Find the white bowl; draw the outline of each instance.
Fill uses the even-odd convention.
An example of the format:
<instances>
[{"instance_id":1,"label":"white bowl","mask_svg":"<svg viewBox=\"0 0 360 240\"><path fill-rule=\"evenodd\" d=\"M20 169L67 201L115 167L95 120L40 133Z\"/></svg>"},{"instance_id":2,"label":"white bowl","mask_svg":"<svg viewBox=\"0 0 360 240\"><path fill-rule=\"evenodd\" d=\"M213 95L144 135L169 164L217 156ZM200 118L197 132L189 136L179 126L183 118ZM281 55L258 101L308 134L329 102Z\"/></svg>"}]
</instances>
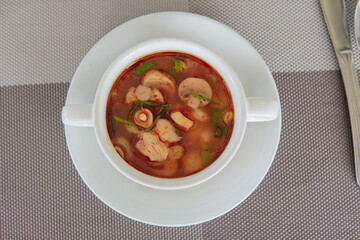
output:
<instances>
[{"instance_id":1,"label":"white bowl","mask_svg":"<svg viewBox=\"0 0 360 240\"><path fill-rule=\"evenodd\" d=\"M196 43L184 40L171 38L160 38L143 42L129 49L115 59L105 72L98 86L94 102L95 103L89 104L67 105L63 107L62 116L63 123L67 125L78 126L89 126L94 127L96 138L103 152L106 157L116 169L133 181L152 188L173 190L190 187L201 183L209 179L218 173L232 160L242 141L245 131L247 122L271 121L277 118L279 114L279 107L275 100L263 98L246 98L243 88L237 75L228 64L212 51ZM182 52L196 56L206 62L215 69L223 78L230 90L234 106L234 126L232 135L228 144L220 157L209 166L203 170L190 176L179 178L161 178L148 175L138 170L131 166L123 159L120 156L114 148L107 131L106 118L106 109L108 97L111 89L118 76L125 69L144 56L158 52L170 52Z\"/></svg>"},{"instance_id":2,"label":"white bowl","mask_svg":"<svg viewBox=\"0 0 360 240\"><path fill-rule=\"evenodd\" d=\"M104 74L99 85L95 98L93 115L94 125L96 136L102 150L111 164L124 175L136 182L150 187L162 189L177 189L189 187L202 183L212 177L224 168L232 159L239 147L245 131L246 125L247 101L243 89L237 76L224 60L210 50L198 44L180 39L163 38L150 40L139 44L129 49L118 57L109 67ZM148 175L134 168L121 158L111 143L107 130L106 123L106 106L109 93L115 81L120 73L130 65L142 57L149 54L164 51L170 51L187 53L199 57L213 67L223 78L231 91L235 112L233 133L229 142L224 151L216 161L203 170L190 176L178 178L161 178Z\"/></svg>"}]
</instances>

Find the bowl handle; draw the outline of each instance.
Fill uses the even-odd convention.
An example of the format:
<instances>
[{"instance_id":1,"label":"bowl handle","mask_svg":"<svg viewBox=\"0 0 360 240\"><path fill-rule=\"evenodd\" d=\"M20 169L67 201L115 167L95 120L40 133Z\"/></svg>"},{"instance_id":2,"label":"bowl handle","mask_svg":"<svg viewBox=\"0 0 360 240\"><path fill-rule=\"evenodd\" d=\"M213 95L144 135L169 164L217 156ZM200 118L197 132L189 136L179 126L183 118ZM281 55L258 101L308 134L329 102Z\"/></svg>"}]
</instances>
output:
<instances>
[{"instance_id":1,"label":"bowl handle","mask_svg":"<svg viewBox=\"0 0 360 240\"><path fill-rule=\"evenodd\" d=\"M63 124L70 126L75 126L92 127L93 125L93 118L92 114L93 110L93 104L76 104L74 105L65 105L62 109L62 120Z\"/></svg>"},{"instance_id":2,"label":"bowl handle","mask_svg":"<svg viewBox=\"0 0 360 240\"><path fill-rule=\"evenodd\" d=\"M276 119L279 115L279 106L278 102L272 99L264 98L248 97L247 100L247 122L256 122L271 121Z\"/></svg>"}]
</instances>

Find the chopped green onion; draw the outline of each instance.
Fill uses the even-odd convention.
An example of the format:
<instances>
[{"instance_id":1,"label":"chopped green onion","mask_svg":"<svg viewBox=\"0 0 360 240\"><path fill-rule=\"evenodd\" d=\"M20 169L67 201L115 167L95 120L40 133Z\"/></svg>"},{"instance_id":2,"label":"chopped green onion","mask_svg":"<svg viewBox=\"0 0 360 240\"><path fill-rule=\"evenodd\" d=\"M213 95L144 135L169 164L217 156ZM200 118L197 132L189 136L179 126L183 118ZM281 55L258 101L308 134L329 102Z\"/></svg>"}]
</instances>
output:
<instances>
[{"instance_id":1,"label":"chopped green onion","mask_svg":"<svg viewBox=\"0 0 360 240\"><path fill-rule=\"evenodd\" d=\"M151 125L147 128L145 130L146 132L152 129L154 126L156 122L162 115L158 115L154 120Z\"/></svg>"},{"instance_id":2,"label":"chopped green onion","mask_svg":"<svg viewBox=\"0 0 360 240\"><path fill-rule=\"evenodd\" d=\"M183 64L184 62L182 60L178 59L174 59L174 67L177 73L178 72L183 72Z\"/></svg>"},{"instance_id":3,"label":"chopped green onion","mask_svg":"<svg viewBox=\"0 0 360 240\"><path fill-rule=\"evenodd\" d=\"M115 120L120 122L125 123L131 126L137 126L133 123L118 117L114 116L113 116Z\"/></svg>"},{"instance_id":4,"label":"chopped green onion","mask_svg":"<svg viewBox=\"0 0 360 240\"><path fill-rule=\"evenodd\" d=\"M222 124L221 115L221 111L217 109L216 109L212 111L212 114L211 119L214 131L214 135L215 137L219 137L226 136L227 132L227 128Z\"/></svg>"},{"instance_id":5,"label":"chopped green onion","mask_svg":"<svg viewBox=\"0 0 360 240\"><path fill-rule=\"evenodd\" d=\"M149 127L144 130L147 131L151 130L154 126L157 120L161 118L165 113L167 109L168 105L164 105L166 106L162 106L158 112L158 116L157 116Z\"/></svg>"},{"instance_id":6,"label":"chopped green onion","mask_svg":"<svg viewBox=\"0 0 360 240\"><path fill-rule=\"evenodd\" d=\"M211 159L211 153L209 151L209 146L205 144L202 144L202 152L201 152L202 154L201 155L202 161L207 162L209 162Z\"/></svg>"},{"instance_id":7,"label":"chopped green onion","mask_svg":"<svg viewBox=\"0 0 360 240\"><path fill-rule=\"evenodd\" d=\"M212 111L212 121L213 125L218 125L221 121L221 111L217 109L216 109Z\"/></svg>"},{"instance_id":8,"label":"chopped green onion","mask_svg":"<svg viewBox=\"0 0 360 240\"><path fill-rule=\"evenodd\" d=\"M113 96L117 96L118 92L115 90L116 91L112 91L111 94Z\"/></svg>"},{"instance_id":9,"label":"chopped green onion","mask_svg":"<svg viewBox=\"0 0 360 240\"><path fill-rule=\"evenodd\" d=\"M181 137L182 135L180 130L175 126L174 125L175 131L175 133L179 136Z\"/></svg>"},{"instance_id":10,"label":"chopped green onion","mask_svg":"<svg viewBox=\"0 0 360 240\"><path fill-rule=\"evenodd\" d=\"M141 108L141 105L136 105L131 108L129 113L131 114L129 115L132 115L138 110Z\"/></svg>"},{"instance_id":11,"label":"chopped green onion","mask_svg":"<svg viewBox=\"0 0 360 240\"><path fill-rule=\"evenodd\" d=\"M142 105L157 106L169 106L168 104L160 103L158 103L146 101L137 100L136 102L135 100L135 104L138 105Z\"/></svg>"},{"instance_id":12,"label":"chopped green onion","mask_svg":"<svg viewBox=\"0 0 360 240\"><path fill-rule=\"evenodd\" d=\"M223 130L220 126L216 126L215 128L215 132L214 133L215 137L219 137L223 136Z\"/></svg>"},{"instance_id":13,"label":"chopped green onion","mask_svg":"<svg viewBox=\"0 0 360 240\"><path fill-rule=\"evenodd\" d=\"M157 62L153 60L146 62L142 64L132 71L133 74L135 75L139 75L147 71L151 68L157 65Z\"/></svg>"},{"instance_id":14,"label":"chopped green onion","mask_svg":"<svg viewBox=\"0 0 360 240\"><path fill-rule=\"evenodd\" d=\"M213 101L213 100L207 98L197 94L193 93L192 96L193 96L200 99L213 103L218 105L222 105L222 103Z\"/></svg>"},{"instance_id":15,"label":"chopped green onion","mask_svg":"<svg viewBox=\"0 0 360 240\"><path fill-rule=\"evenodd\" d=\"M212 74L210 76L211 81L214 83L217 81L217 77Z\"/></svg>"},{"instance_id":16,"label":"chopped green onion","mask_svg":"<svg viewBox=\"0 0 360 240\"><path fill-rule=\"evenodd\" d=\"M164 110L167 106L162 106L158 112L158 115L162 114Z\"/></svg>"}]
</instances>

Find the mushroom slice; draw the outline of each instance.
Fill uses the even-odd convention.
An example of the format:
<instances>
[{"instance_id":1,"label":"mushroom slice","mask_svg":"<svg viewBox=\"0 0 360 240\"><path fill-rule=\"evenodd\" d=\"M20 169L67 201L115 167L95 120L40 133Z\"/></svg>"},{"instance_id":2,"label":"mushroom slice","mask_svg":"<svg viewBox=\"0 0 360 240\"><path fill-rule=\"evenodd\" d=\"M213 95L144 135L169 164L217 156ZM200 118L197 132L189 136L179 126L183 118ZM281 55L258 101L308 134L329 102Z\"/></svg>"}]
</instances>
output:
<instances>
[{"instance_id":1,"label":"mushroom slice","mask_svg":"<svg viewBox=\"0 0 360 240\"><path fill-rule=\"evenodd\" d=\"M208 119L209 118L207 113L200 109L194 109L193 111L192 109L192 114L195 118L196 119L200 121L204 121Z\"/></svg>"},{"instance_id":2,"label":"mushroom slice","mask_svg":"<svg viewBox=\"0 0 360 240\"><path fill-rule=\"evenodd\" d=\"M136 96L139 100L144 101L148 101L150 99L151 95L151 88L143 85L139 85L136 89Z\"/></svg>"},{"instance_id":3,"label":"mushroom slice","mask_svg":"<svg viewBox=\"0 0 360 240\"><path fill-rule=\"evenodd\" d=\"M158 88L163 89L166 91L168 90L173 91L175 90L175 80L170 76L160 71L156 70L149 70L145 75L142 80L142 84L146 86Z\"/></svg>"},{"instance_id":4,"label":"mushroom slice","mask_svg":"<svg viewBox=\"0 0 360 240\"><path fill-rule=\"evenodd\" d=\"M176 145L169 148L169 150L170 150L168 158L170 160L177 160L179 159L184 155L185 151L184 147L183 147L180 145Z\"/></svg>"},{"instance_id":5,"label":"mushroom slice","mask_svg":"<svg viewBox=\"0 0 360 240\"><path fill-rule=\"evenodd\" d=\"M223 122L228 125L233 119L233 112L229 111L225 112L222 118Z\"/></svg>"},{"instance_id":6,"label":"mushroom slice","mask_svg":"<svg viewBox=\"0 0 360 240\"><path fill-rule=\"evenodd\" d=\"M155 130L157 134L158 134L162 141L173 142L177 142L181 140L183 138L176 134L175 128L169 120L163 119L159 119L155 124Z\"/></svg>"},{"instance_id":7,"label":"mushroom slice","mask_svg":"<svg viewBox=\"0 0 360 240\"><path fill-rule=\"evenodd\" d=\"M172 112L170 116L171 116L172 120L177 124L183 128L187 131L194 125L194 122L188 118L183 115L180 111L174 111L176 112Z\"/></svg>"},{"instance_id":8,"label":"mushroom slice","mask_svg":"<svg viewBox=\"0 0 360 240\"><path fill-rule=\"evenodd\" d=\"M200 99L195 97L191 95L190 95L187 100L186 104L190 107L194 109L197 109L199 107L200 103Z\"/></svg>"},{"instance_id":9,"label":"mushroom slice","mask_svg":"<svg viewBox=\"0 0 360 240\"><path fill-rule=\"evenodd\" d=\"M147 128L153 123L153 115L151 111L148 109L144 108L135 112L134 117L134 121L137 125L142 127Z\"/></svg>"},{"instance_id":10,"label":"mushroom slice","mask_svg":"<svg viewBox=\"0 0 360 240\"><path fill-rule=\"evenodd\" d=\"M136 88L134 87L130 87L126 95L125 102L126 104L130 104L136 101L137 100L138 100L136 96Z\"/></svg>"},{"instance_id":11,"label":"mushroom slice","mask_svg":"<svg viewBox=\"0 0 360 240\"><path fill-rule=\"evenodd\" d=\"M199 78L190 77L182 81L179 86L178 91L179 97L185 102L187 102L190 96L192 96L191 94L195 93L196 94L204 97L210 99L212 98L212 90L210 86L206 80ZM200 99L200 106L208 105L208 101L207 101Z\"/></svg>"},{"instance_id":12,"label":"mushroom slice","mask_svg":"<svg viewBox=\"0 0 360 240\"><path fill-rule=\"evenodd\" d=\"M124 151L120 148L122 147L116 146L114 147L121 157L124 158L125 156Z\"/></svg>"},{"instance_id":13,"label":"mushroom slice","mask_svg":"<svg viewBox=\"0 0 360 240\"><path fill-rule=\"evenodd\" d=\"M155 88L153 90L152 88L151 94L150 101L152 101L160 103L164 102L164 97L162 93L161 93L159 89Z\"/></svg>"},{"instance_id":14,"label":"mushroom slice","mask_svg":"<svg viewBox=\"0 0 360 240\"><path fill-rule=\"evenodd\" d=\"M114 143L117 145L121 146L121 149L124 154L125 156L125 154L130 158L134 157L133 156L133 154L131 150L130 143L123 137L119 137L115 139ZM116 147L114 148L117 150L119 150ZM122 156L120 152L118 153Z\"/></svg>"},{"instance_id":15,"label":"mushroom slice","mask_svg":"<svg viewBox=\"0 0 360 240\"><path fill-rule=\"evenodd\" d=\"M159 139L158 135L151 132L145 132L141 134L141 140L139 140L136 144L136 148L144 155L148 157L152 161L154 161L161 162L166 160L168 156L169 152L168 145L163 142Z\"/></svg>"}]
</instances>

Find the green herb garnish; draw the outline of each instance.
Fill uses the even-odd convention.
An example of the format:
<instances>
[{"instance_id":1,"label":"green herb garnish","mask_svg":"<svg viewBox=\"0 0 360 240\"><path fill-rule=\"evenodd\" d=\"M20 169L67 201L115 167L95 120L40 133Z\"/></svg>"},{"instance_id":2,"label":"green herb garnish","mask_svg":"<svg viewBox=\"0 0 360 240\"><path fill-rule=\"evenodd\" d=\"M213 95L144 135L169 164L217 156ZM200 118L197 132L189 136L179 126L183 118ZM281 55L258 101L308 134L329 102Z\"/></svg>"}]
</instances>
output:
<instances>
[{"instance_id":1,"label":"green herb garnish","mask_svg":"<svg viewBox=\"0 0 360 240\"><path fill-rule=\"evenodd\" d=\"M213 127L214 132L214 136L217 137L221 137L227 134L227 130L223 125L221 119L221 111L217 109L216 109L212 111L211 119Z\"/></svg>"},{"instance_id":2,"label":"green herb garnish","mask_svg":"<svg viewBox=\"0 0 360 240\"><path fill-rule=\"evenodd\" d=\"M214 129L214 136L219 138L220 137L224 137L228 135L228 126L220 125L221 124L217 125L216 125Z\"/></svg>"},{"instance_id":3,"label":"green herb garnish","mask_svg":"<svg viewBox=\"0 0 360 240\"><path fill-rule=\"evenodd\" d=\"M162 106L158 112L158 115L162 114L164 110L167 106Z\"/></svg>"},{"instance_id":4,"label":"green herb garnish","mask_svg":"<svg viewBox=\"0 0 360 240\"><path fill-rule=\"evenodd\" d=\"M175 130L175 133L179 136L181 137L182 135L180 129L179 131L179 127L178 129L177 127L173 125Z\"/></svg>"},{"instance_id":5,"label":"green herb garnish","mask_svg":"<svg viewBox=\"0 0 360 240\"><path fill-rule=\"evenodd\" d=\"M154 120L151 125L147 128L145 130L146 132L152 129L154 126L156 122L162 115L158 115Z\"/></svg>"},{"instance_id":6,"label":"green herb garnish","mask_svg":"<svg viewBox=\"0 0 360 240\"><path fill-rule=\"evenodd\" d=\"M137 100L136 102L135 100L135 104L138 105L142 105L157 106L169 106L168 104L162 103L158 103L146 101Z\"/></svg>"},{"instance_id":7,"label":"green herb garnish","mask_svg":"<svg viewBox=\"0 0 360 240\"><path fill-rule=\"evenodd\" d=\"M177 73L178 72L183 72L183 64L184 62L182 60L178 59L174 59L174 67Z\"/></svg>"},{"instance_id":8,"label":"green herb garnish","mask_svg":"<svg viewBox=\"0 0 360 240\"><path fill-rule=\"evenodd\" d=\"M149 127L144 130L147 131L151 130L154 126L157 120L161 118L166 112L169 105L165 105L163 106L162 106L158 112L158 115L157 116Z\"/></svg>"},{"instance_id":9,"label":"green herb garnish","mask_svg":"<svg viewBox=\"0 0 360 240\"><path fill-rule=\"evenodd\" d=\"M217 81L217 77L212 74L210 76L211 81L214 83Z\"/></svg>"},{"instance_id":10,"label":"green herb garnish","mask_svg":"<svg viewBox=\"0 0 360 240\"><path fill-rule=\"evenodd\" d=\"M113 116L115 120L120 122L125 123L131 126L137 126L133 123L118 117L114 116Z\"/></svg>"},{"instance_id":11,"label":"green herb garnish","mask_svg":"<svg viewBox=\"0 0 360 240\"><path fill-rule=\"evenodd\" d=\"M202 149L201 153L202 153L201 155L202 161L207 162L209 162L211 159L211 153L209 151L209 146L205 144L202 144Z\"/></svg>"},{"instance_id":12,"label":"green herb garnish","mask_svg":"<svg viewBox=\"0 0 360 240\"><path fill-rule=\"evenodd\" d=\"M212 111L212 121L213 125L218 125L221 121L221 111L217 109L216 109Z\"/></svg>"},{"instance_id":13,"label":"green herb garnish","mask_svg":"<svg viewBox=\"0 0 360 240\"><path fill-rule=\"evenodd\" d=\"M223 130L220 126L216 126L215 129L214 133L215 137L219 137L223 136Z\"/></svg>"},{"instance_id":14,"label":"green herb garnish","mask_svg":"<svg viewBox=\"0 0 360 240\"><path fill-rule=\"evenodd\" d=\"M118 92L115 90L116 91L112 91L111 94L113 96L117 96Z\"/></svg>"},{"instance_id":15,"label":"green herb garnish","mask_svg":"<svg viewBox=\"0 0 360 240\"><path fill-rule=\"evenodd\" d=\"M222 105L222 103L220 102L216 102L212 100L197 94L193 93L192 96L193 96L200 99L213 103L218 105Z\"/></svg>"},{"instance_id":16,"label":"green herb garnish","mask_svg":"<svg viewBox=\"0 0 360 240\"><path fill-rule=\"evenodd\" d=\"M157 65L157 62L153 60L146 62L137 67L136 69L132 70L132 73L137 76L147 71L151 68Z\"/></svg>"},{"instance_id":17,"label":"green herb garnish","mask_svg":"<svg viewBox=\"0 0 360 240\"><path fill-rule=\"evenodd\" d=\"M132 115L138 110L141 108L141 105L137 105L133 106L130 110L129 114Z\"/></svg>"}]
</instances>

